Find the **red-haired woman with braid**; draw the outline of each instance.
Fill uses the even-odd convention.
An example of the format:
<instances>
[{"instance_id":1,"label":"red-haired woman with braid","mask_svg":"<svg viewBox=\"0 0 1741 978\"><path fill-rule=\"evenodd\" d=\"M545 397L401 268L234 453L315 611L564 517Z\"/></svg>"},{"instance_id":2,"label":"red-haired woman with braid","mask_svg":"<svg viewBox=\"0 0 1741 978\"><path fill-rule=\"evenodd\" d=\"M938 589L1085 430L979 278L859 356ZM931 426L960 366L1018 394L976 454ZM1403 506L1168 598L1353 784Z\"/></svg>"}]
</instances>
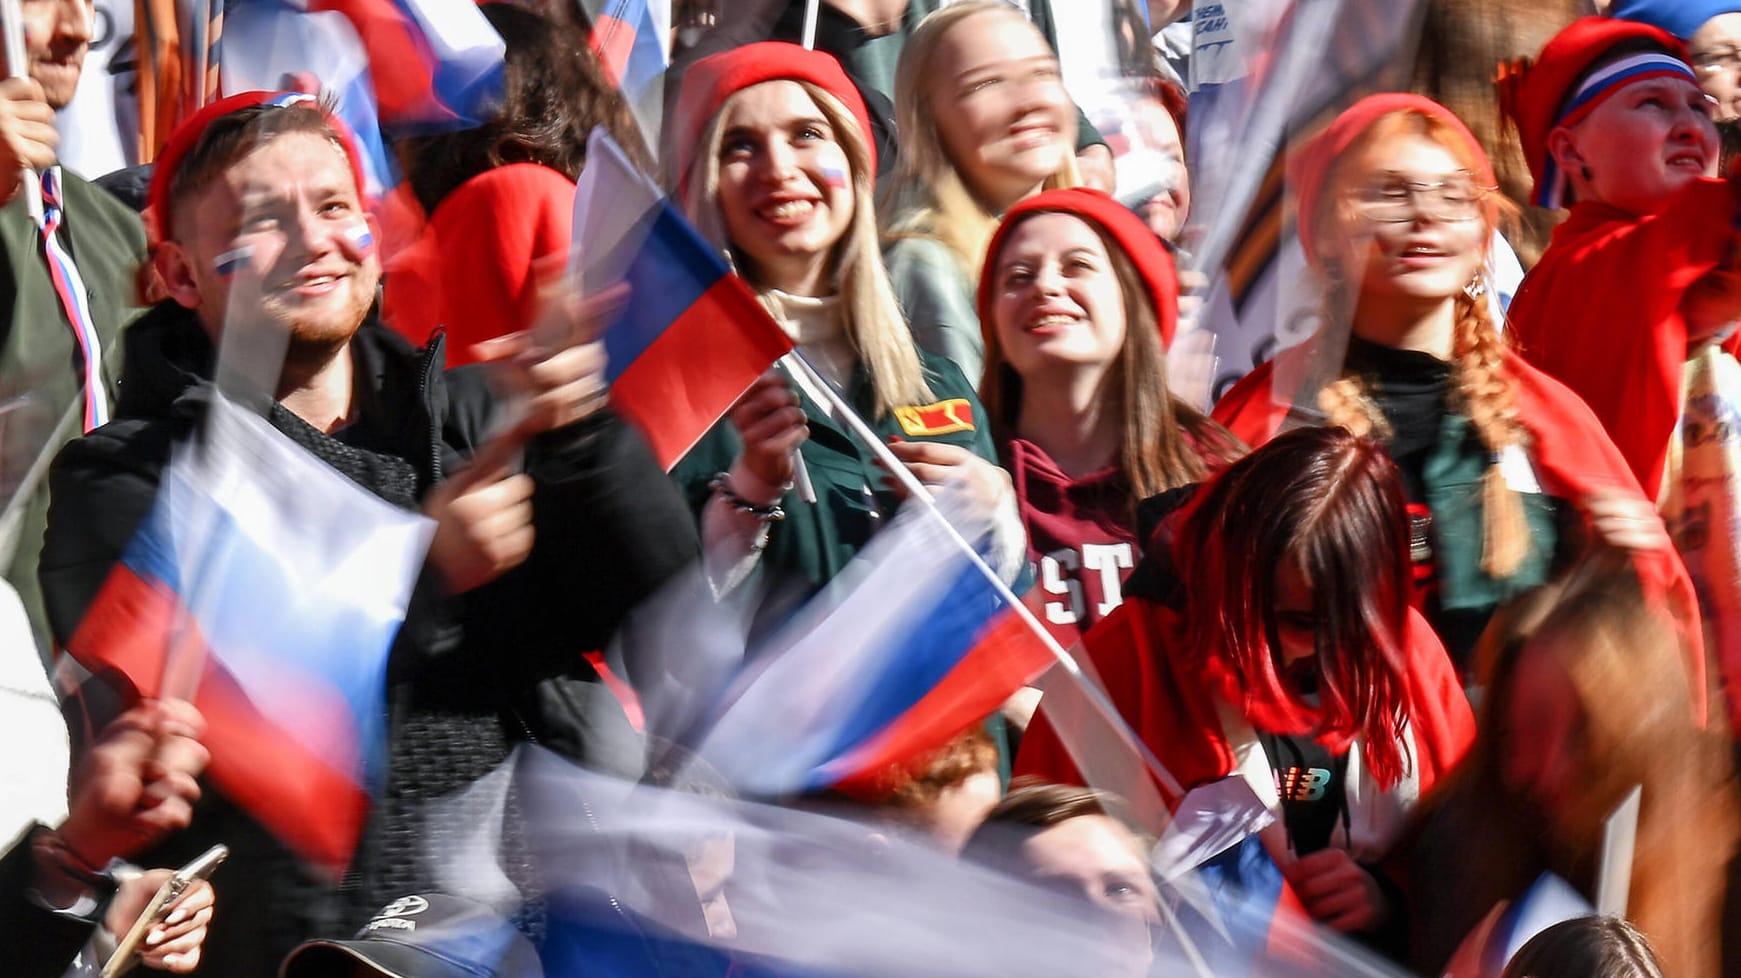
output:
<instances>
[{"instance_id":1,"label":"red-haired woman with braid","mask_svg":"<svg viewBox=\"0 0 1741 978\"><path fill-rule=\"evenodd\" d=\"M1345 351L1331 341L1331 330L1256 370L1223 398L1213 415L1247 443L1258 445L1292 423L1331 423L1381 439L1402 471L1411 512L1411 548L1424 611L1461 669L1495 608L1542 583L1592 535L1630 550L1650 591L1687 619L1690 676L1702 676L1695 610L1684 568L1624 460L1582 400L1511 353L1494 325L1485 287L1485 254L1503 208L1489 161L1467 128L1447 109L1423 97L1388 93L1360 100L1303 149L1295 160L1300 236L1309 261L1326 284L1325 323L1350 323Z\"/></svg>"}]
</instances>

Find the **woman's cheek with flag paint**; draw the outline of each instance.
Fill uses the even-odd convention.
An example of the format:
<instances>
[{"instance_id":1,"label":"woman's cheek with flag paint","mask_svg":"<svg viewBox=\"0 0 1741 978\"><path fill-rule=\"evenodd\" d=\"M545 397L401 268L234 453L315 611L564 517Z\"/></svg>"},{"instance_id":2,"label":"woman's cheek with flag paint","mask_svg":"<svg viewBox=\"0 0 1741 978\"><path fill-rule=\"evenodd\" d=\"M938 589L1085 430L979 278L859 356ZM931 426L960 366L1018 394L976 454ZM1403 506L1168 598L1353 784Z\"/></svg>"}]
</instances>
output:
<instances>
[{"instance_id":1,"label":"woman's cheek with flag paint","mask_svg":"<svg viewBox=\"0 0 1741 978\"><path fill-rule=\"evenodd\" d=\"M824 183L827 187L835 189L847 189L851 182L850 171L845 153L837 144L828 143L818 151L818 167Z\"/></svg>"}]
</instances>

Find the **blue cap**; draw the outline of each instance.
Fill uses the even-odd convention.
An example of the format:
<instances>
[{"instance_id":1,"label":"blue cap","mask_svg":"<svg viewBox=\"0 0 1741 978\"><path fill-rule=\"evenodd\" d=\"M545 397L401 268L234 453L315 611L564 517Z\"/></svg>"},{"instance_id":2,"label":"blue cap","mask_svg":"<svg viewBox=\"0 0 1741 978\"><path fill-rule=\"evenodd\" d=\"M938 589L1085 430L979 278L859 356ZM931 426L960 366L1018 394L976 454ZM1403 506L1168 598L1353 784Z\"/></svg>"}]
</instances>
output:
<instances>
[{"instance_id":1,"label":"blue cap","mask_svg":"<svg viewBox=\"0 0 1741 978\"><path fill-rule=\"evenodd\" d=\"M1616 0L1609 12L1609 16L1651 24L1686 41L1706 22L1719 15L1741 11L1741 0Z\"/></svg>"}]
</instances>

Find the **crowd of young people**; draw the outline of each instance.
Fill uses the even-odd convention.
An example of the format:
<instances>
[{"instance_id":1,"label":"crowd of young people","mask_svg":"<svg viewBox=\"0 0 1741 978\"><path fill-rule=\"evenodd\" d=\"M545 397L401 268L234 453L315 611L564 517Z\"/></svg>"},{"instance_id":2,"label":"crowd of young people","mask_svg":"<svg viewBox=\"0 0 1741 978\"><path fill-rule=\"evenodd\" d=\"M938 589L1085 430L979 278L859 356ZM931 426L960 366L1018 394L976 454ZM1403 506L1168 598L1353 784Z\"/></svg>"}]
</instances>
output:
<instances>
[{"instance_id":1,"label":"crowd of young people","mask_svg":"<svg viewBox=\"0 0 1741 978\"><path fill-rule=\"evenodd\" d=\"M1532 205L1569 212L1502 318L1489 298L1490 243L1516 219L1483 146L1451 110L1417 94L1368 94L1287 150L1297 236L1323 296L1319 332L1260 366L1213 405L1193 405L1169 386L1168 354L1183 331L1177 239L1190 199L1177 157L1143 200L1113 198L1038 11L990 0L876 15L877 3L825 5L893 57L884 92L865 81L866 63L774 39L698 48L672 77L664 132L643 134L569 17L500 1L483 5L508 50L501 118L472 131L402 140L405 186L384 201L367 197L355 141L326 105L290 92L234 94L184 121L150 175L147 264L121 269L66 216L88 278L137 278L157 303L121 334L125 365L81 346L85 432L14 492L47 510L45 543L23 548L54 647L77 647L98 592L148 516L165 467L216 401L216 350L251 330L290 337L265 416L290 442L391 505L430 517L435 536L388 666L386 771L345 878L323 876L207 779L200 712L132 676L89 675L57 728L25 615L13 615L20 734L53 743L48 771L19 759L7 813L23 831L0 864L0 925L34 977L95 966L141 911L150 888L103 865L112 856L171 866L215 841L231 844L236 885L194 886L149 926L145 965L210 975L385 973L434 974L457 953L488 974L530 975L587 950L536 914L504 920L447 895L426 839L463 836L432 813L530 742L611 774L715 799L732 793L719 779L673 781L668 761L695 746L640 740L635 660L618 677L593 657L638 607L690 571L706 598L774 631L811 595L851 584L855 559L924 490L985 531L978 555L1002 584L1033 591L1034 619L1092 678L1051 673L850 789L754 800L831 811L936 847L940 856L1088 899L1140 972L1161 966L1162 899L1135 808L1083 781L1096 740L1053 695L1091 681L1130 735L1133 778L1179 807L1193 789L1242 780L1275 823L1255 836L1311 920L1422 974L1439 974L1547 871L1593 900L1614 869L1601 838L1610 813L1641 788L1624 922L1548 930L1517 958L1536 976L1600 957L1602 973L1739 976L1741 808L1730 729L1741 702L1741 452L1712 474L1709 447L1738 448L1741 190L1718 171L1736 56L1719 52L1733 10L1667 26L1649 2L1566 24L1534 59L1494 69L1535 183ZM550 296L545 273L568 257L587 127L612 131L794 344L666 474L608 401L598 329L612 303ZM529 837L507 879L622 918L638 973L776 973L764 949L732 953L758 874L734 863L735 829L690 827L690 844L636 872L682 925L591 879L544 880ZM0 82L0 170L23 172L54 160L42 115L61 64L46 44L31 63L42 79ZM42 35L82 54L78 0L24 0ZM1175 138L1190 126L1158 66L1131 89L1164 106ZM437 905L425 932L473 934L463 953L392 930ZM5 353L0 386L59 391L67 378L24 376ZM20 178L0 219L27 221Z\"/></svg>"}]
</instances>

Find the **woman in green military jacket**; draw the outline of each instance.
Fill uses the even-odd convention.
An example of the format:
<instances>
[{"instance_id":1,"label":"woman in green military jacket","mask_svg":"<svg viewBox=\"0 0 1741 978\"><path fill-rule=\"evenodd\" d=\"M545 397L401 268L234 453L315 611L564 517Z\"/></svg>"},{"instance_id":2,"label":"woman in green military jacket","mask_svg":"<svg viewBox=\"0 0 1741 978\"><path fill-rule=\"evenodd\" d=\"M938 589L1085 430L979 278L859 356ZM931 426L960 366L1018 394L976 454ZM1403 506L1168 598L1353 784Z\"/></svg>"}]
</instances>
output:
<instances>
[{"instance_id":1,"label":"woman in green military jacket","mask_svg":"<svg viewBox=\"0 0 1741 978\"><path fill-rule=\"evenodd\" d=\"M1008 579L1022 572L1025 545L1007 474L996 466L992 437L972 385L951 362L917 351L879 258L872 197L875 166L864 102L833 58L789 44L764 41L701 59L687 72L675 122L679 135L674 184L688 215L704 235L720 244L820 376L833 385L926 486L955 485L993 525L991 559ZM778 368L764 377L673 471L699 511L710 577L718 590L734 589L753 574L795 578L807 592L836 575L901 502L897 484L833 408L814 377Z\"/></svg>"}]
</instances>

